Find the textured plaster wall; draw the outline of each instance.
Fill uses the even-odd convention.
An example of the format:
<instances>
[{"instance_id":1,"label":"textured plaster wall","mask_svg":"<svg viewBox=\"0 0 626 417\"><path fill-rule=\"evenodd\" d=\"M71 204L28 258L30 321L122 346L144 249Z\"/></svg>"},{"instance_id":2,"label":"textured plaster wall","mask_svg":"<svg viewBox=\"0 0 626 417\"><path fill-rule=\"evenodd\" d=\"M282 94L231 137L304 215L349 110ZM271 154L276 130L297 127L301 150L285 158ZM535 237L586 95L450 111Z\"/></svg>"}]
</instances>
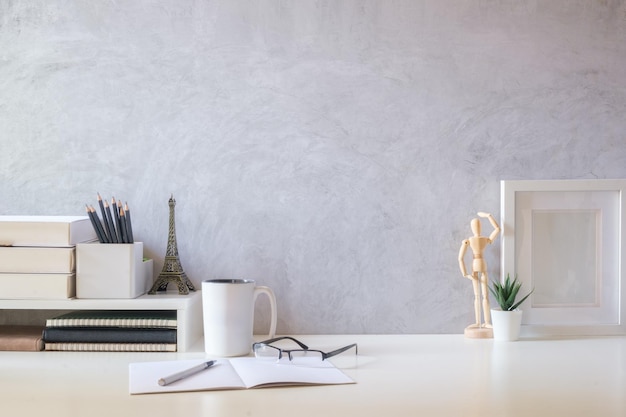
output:
<instances>
[{"instance_id":1,"label":"textured plaster wall","mask_svg":"<svg viewBox=\"0 0 626 417\"><path fill-rule=\"evenodd\" d=\"M196 284L210 277L247 277L274 288L279 304L279 333L458 333L473 320L471 285L458 270L457 256L461 241L472 234L468 224L477 211L490 211L499 219L500 179L626 178L626 1L556 0L243 1L50 0L45 2L0 0L0 214L84 214L84 203L95 203L96 193L128 201L133 213L136 240L141 240L160 272L167 243L169 196L174 194L179 255L186 272ZM500 275L500 240L487 253L492 278ZM267 323L267 304L261 303L257 332Z\"/></svg>"}]
</instances>

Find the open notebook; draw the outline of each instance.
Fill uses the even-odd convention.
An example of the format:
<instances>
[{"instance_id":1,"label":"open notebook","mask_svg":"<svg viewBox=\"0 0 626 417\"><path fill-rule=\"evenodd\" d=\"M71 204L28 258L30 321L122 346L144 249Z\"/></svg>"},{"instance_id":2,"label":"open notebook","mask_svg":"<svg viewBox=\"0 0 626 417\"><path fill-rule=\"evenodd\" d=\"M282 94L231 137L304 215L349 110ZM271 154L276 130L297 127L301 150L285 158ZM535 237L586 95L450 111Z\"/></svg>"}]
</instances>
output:
<instances>
[{"instance_id":1,"label":"open notebook","mask_svg":"<svg viewBox=\"0 0 626 417\"><path fill-rule=\"evenodd\" d=\"M356 382L328 361L313 361L310 366L277 363L272 361L265 361L250 357L241 358L221 359L217 360L216 364L205 370L188 377L165 386L158 385L158 380L166 376L192 367L206 361L206 359L131 363L129 367L129 394L141 394L186 391L219 390L259 388L272 386L295 385L349 384Z\"/></svg>"}]
</instances>

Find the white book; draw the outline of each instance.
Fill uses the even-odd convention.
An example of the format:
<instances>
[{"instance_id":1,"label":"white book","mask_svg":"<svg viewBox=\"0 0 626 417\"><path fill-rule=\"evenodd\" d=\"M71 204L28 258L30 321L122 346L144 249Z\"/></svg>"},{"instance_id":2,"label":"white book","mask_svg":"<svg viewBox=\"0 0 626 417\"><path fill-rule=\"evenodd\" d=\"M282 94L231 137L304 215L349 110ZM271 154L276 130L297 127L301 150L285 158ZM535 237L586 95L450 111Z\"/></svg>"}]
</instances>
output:
<instances>
[{"instance_id":1,"label":"white book","mask_svg":"<svg viewBox=\"0 0 626 417\"><path fill-rule=\"evenodd\" d=\"M0 273L74 273L76 268L75 247L26 247L0 246Z\"/></svg>"},{"instance_id":2,"label":"white book","mask_svg":"<svg viewBox=\"0 0 626 417\"><path fill-rule=\"evenodd\" d=\"M38 274L0 273L0 299L66 299L75 297L75 274Z\"/></svg>"},{"instance_id":3,"label":"white book","mask_svg":"<svg viewBox=\"0 0 626 417\"><path fill-rule=\"evenodd\" d=\"M262 360L250 357L239 357L241 358L221 359L217 360L215 365L188 377L164 386L159 384L160 379L198 365L207 360L186 360L151 362L141 362L129 364L129 394L141 394L186 391L221 390L246 389L291 385L309 385L350 384L356 382L328 361L312 360L310 366L285 364Z\"/></svg>"},{"instance_id":4,"label":"white book","mask_svg":"<svg viewBox=\"0 0 626 417\"><path fill-rule=\"evenodd\" d=\"M72 246L82 242L92 242L97 240L97 236L88 216L0 216L0 246Z\"/></svg>"}]
</instances>

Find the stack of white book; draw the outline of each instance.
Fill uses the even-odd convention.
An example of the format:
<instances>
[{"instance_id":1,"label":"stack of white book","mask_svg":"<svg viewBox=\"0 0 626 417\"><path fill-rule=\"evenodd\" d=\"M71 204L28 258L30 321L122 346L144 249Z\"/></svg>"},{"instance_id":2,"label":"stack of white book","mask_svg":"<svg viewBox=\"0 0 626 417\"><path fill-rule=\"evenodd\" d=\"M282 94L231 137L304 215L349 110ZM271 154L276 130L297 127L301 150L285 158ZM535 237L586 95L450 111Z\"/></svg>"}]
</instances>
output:
<instances>
[{"instance_id":1,"label":"stack of white book","mask_svg":"<svg viewBox=\"0 0 626 417\"><path fill-rule=\"evenodd\" d=\"M0 216L0 299L66 299L75 297L75 288L76 254L75 247L77 243L98 241L88 216Z\"/></svg>"}]
</instances>

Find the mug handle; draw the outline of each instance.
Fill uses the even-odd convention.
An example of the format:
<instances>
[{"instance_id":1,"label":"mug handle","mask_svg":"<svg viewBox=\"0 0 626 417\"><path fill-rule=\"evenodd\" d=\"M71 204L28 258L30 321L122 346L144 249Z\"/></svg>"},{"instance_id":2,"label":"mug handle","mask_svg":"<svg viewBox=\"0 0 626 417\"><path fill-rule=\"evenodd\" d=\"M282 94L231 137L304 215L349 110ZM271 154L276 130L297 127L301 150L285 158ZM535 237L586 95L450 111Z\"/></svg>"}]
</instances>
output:
<instances>
[{"instance_id":1,"label":"mug handle","mask_svg":"<svg viewBox=\"0 0 626 417\"><path fill-rule=\"evenodd\" d=\"M269 287L263 286L256 286L254 292L254 298L253 303L257 303L256 302L257 297L261 294L265 294L268 296L270 303L271 316L270 323L270 330L268 338L272 338L275 337L276 328L277 322L277 311L276 300L275 296L273 292Z\"/></svg>"}]
</instances>

